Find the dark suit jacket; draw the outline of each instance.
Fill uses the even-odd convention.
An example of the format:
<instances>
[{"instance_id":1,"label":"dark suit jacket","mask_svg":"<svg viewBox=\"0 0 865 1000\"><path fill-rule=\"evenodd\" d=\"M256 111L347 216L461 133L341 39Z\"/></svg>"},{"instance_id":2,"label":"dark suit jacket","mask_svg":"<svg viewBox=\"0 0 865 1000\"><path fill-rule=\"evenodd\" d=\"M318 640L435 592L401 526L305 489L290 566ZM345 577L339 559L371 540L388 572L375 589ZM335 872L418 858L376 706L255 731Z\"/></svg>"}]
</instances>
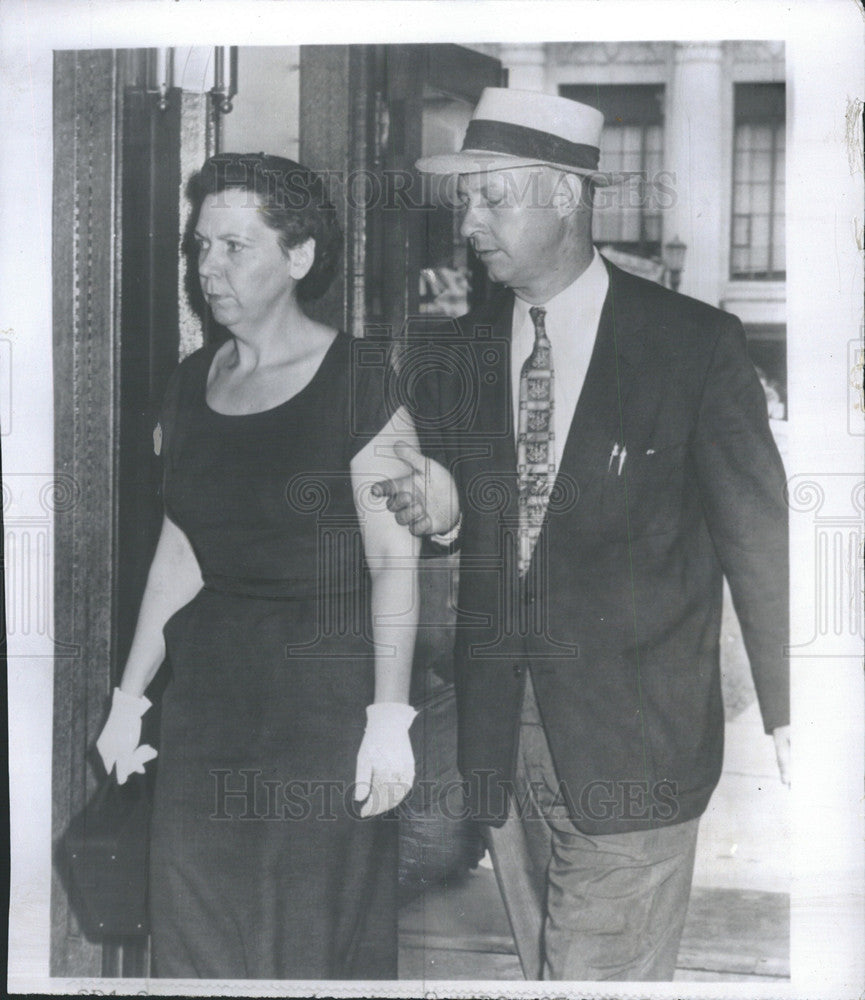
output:
<instances>
[{"instance_id":1,"label":"dark suit jacket","mask_svg":"<svg viewBox=\"0 0 865 1000\"><path fill-rule=\"evenodd\" d=\"M723 575L728 579L748 651L766 732L788 722L788 556L784 471L769 429L763 390L747 355L743 329L735 317L609 266L611 280L595 346L529 576L519 584L513 543L518 519L509 350L513 294L504 291L485 314L471 314L433 348L407 348L422 442L428 451L448 463L459 485L463 515L455 661L459 716L458 757L475 813L483 820L501 823L515 762L519 712L526 669L530 668L564 799L578 828L591 834L622 832L684 821L702 813L721 772L724 727L718 652ZM623 466L609 459L616 443L628 449Z\"/></svg>"}]
</instances>

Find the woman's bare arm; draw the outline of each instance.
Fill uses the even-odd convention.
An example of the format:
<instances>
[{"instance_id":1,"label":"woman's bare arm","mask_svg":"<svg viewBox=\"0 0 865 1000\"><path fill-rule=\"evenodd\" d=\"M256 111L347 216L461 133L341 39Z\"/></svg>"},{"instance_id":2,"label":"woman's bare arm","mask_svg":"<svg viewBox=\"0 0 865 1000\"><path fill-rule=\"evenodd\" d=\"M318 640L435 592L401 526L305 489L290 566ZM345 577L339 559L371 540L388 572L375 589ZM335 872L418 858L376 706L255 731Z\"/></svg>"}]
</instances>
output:
<instances>
[{"instance_id":1,"label":"woman's bare arm","mask_svg":"<svg viewBox=\"0 0 865 1000\"><path fill-rule=\"evenodd\" d=\"M417 447L417 436L409 418L401 407L377 436L362 449L351 462L352 481L367 563L370 569L372 588L371 600L373 636L376 648L375 665L375 702L407 703L419 608L417 577L419 542L406 527L398 524L386 506L385 498L374 497L370 491L373 484L405 474L406 466L394 453L393 446L398 441L405 441Z\"/></svg>"},{"instance_id":2,"label":"woman's bare arm","mask_svg":"<svg viewBox=\"0 0 865 1000\"><path fill-rule=\"evenodd\" d=\"M166 514L163 519L160 536L150 569L140 608L133 641L120 684L120 689L129 695L141 696L157 672L165 656L163 629L170 617L193 598L202 587L202 578L196 557L186 535Z\"/></svg>"}]
</instances>

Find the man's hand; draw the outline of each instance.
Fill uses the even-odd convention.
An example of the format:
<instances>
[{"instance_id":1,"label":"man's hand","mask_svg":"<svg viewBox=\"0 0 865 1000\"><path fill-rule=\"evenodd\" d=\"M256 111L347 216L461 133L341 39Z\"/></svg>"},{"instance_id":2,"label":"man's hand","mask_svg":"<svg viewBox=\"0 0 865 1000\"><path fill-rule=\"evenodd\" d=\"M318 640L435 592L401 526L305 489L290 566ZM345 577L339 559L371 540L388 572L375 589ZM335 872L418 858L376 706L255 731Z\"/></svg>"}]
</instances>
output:
<instances>
[{"instance_id":1,"label":"man's hand","mask_svg":"<svg viewBox=\"0 0 865 1000\"><path fill-rule=\"evenodd\" d=\"M439 463L423 455L409 444L401 441L394 444L394 454L409 466L411 471L398 479L381 481L371 488L374 495L388 497L387 506L395 515L398 524L407 525L413 535L445 534L456 524L459 517L459 500L456 485L450 473Z\"/></svg>"},{"instance_id":2,"label":"man's hand","mask_svg":"<svg viewBox=\"0 0 865 1000\"><path fill-rule=\"evenodd\" d=\"M789 788L791 783L790 774L791 744L791 736L790 725L775 728L773 731L773 735L781 781Z\"/></svg>"}]
</instances>

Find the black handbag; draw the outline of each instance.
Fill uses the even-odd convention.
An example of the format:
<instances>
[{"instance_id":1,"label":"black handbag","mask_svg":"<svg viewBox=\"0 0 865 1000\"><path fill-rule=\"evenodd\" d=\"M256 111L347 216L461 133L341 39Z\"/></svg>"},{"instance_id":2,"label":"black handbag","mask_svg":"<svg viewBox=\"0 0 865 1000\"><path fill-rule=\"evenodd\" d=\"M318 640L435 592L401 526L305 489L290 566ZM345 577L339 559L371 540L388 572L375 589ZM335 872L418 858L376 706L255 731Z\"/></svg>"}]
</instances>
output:
<instances>
[{"instance_id":1,"label":"black handbag","mask_svg":"<svg viewBox=\"0 0 865 1000\"><path fill-rule=\"evenodd\" d=\"M477 864L485 851L478 825L470 818L463 818L464 798L456 757L456 705L453 684L447 684L418 702L419 714L411 730L416 762L416 781L414 789L399 807L399 854L398 873L401 904L407 902L428 887L463 875Z\"/></svg>"},{"instance_id":2,"label":"black handbag","mask_svg":"<svg viewBox=\"0 0 865 1000\"><path fill-rule=\"evenodd\" d=\"M121 786L110 776L103 782L91 800L72 820L64 836L64 851L68 877L71 904L87 937L96 940L108 936L140 936L148 934L147 891L150 803L149 785L146 776L134 774Z\"/></svg>"}]
</instances>

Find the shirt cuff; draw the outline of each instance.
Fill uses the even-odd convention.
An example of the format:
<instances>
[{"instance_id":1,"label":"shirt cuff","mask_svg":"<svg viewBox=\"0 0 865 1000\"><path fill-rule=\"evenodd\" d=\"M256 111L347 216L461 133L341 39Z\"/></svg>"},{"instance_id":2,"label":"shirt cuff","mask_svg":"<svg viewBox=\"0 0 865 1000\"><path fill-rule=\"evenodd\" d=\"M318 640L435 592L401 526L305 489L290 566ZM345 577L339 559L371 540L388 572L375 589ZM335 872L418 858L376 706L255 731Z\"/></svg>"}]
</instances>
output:
<instances>
[{"instance_id":1,"label":"shirt cuff","mask_svg":"<svg viewBox=\"0 0 865 1000\"><path fill-rule=\"evenodd\" d=\"M439 545L446 546L450 546L456 541L460 533L462 526L462 513L460 512L456 524L447 532L430 535L431 541Z\"/></svg>"}]
</instances>

